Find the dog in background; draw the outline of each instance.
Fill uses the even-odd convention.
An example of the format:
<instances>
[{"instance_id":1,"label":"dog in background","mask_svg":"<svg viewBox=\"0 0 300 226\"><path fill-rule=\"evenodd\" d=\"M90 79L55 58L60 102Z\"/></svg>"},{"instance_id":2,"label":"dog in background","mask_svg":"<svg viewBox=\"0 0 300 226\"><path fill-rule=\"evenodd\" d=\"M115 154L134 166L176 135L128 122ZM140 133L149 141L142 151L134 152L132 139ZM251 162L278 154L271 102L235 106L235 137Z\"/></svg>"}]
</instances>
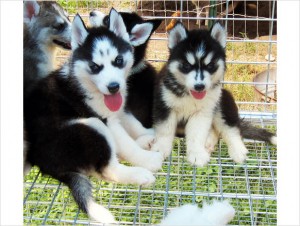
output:
<instances>
[{"instance_id":1,"label":"dog in background","mask_svg":"<svg viewBox=\"0 0 300 226\"><path fill-rule=\"evenodd\" d=\"M126 100L125 113L123 117L122 123L133 139L135 139L140 146L146 149L150 148L148 144L154 137L152 128L153 122L153 118L152 111L153 105L154 85L157 78L157 73L153 66L145 60L145 55L149 39L152 33L158 28L162 21L161 19L143 20L140 16L135 13L120 12L130 37L130 42L134 49L134 63L127 81L127 85L128 95ZM108 20L108 16L101 12L97 11L91 11L89 20L92 27L107 26Z\"/></svg>"},{"instance_id":2,"label":"dog in background","mask_svg":"<svg viewBox=\"0 0 300 226\"><path fill-rule=\"evenodd\" d=\"M109 15L109 22L108 27L94 28L87 28L78 14L72 22L72 32L71 39L72 53L67 64L38 81L24 101L24 116L27 132L27 138L30 144L27 157L30 164L38 166L43 174L47 174L66 184L70 188L74 198L80 208L88 214L91 219L104 223L110 223L115 222L111 213L102 206L97 204L92 197L92 186L87 176L93 175L109 181L127 184L134 184L146 186L154 182L155 178L149 170L141 167L131 167L120 164L116 154L121 153L124 149L132 151L136 144L126 133L120 122L120 117L123 113L126 96L126 80L134 63L134 59L132 47L129 43L129 36L122 18L113 8ZM161 154L148 152L144 162L155 161L152 156L161 158ZM141 158L142 153L138 152L137 159Z\"/></svg>"},{"instance_id":3,"label":"dog in background","mask_svg":"<svg viewBox=\"0 0 300 226\"><path fill-rule=\"evenodd\" d=\"M224 226L228 224L233 218L235 214L234 208L230 205L228 201L213 201L213 203L211 204L204 203L202 210L196 206L198 205L187 204L180 207L176 208L170 212L167 216L159 225L162 226L180 226L184 225L195 226L207 226L212 225Z\"/></svg>"},{"instance_id":4,"label":"dog in background","mask_svg":"<svg viewBox=\"0 0 300 226\"><path fill-rule=\"evenodd\" d=\"M171 153L172 145L176 130L180 129L185 132L187 148L187 159L190 163L198 166L202 166L206 165L210 158L210 151L206 147L213 143L211 137L218 137L214 135L209 136L209 133L214 134L213 130L217 131L216 134L220 134L227 144L230 157L236 162L240 163L245 160L248 151L243 143L242 138L258 138L276 144L276 135L265 130L256 128L250 124L243 122L239 117L238 110L232 95L227 90L223 89L220 82L226 70L225 59L226 32L219 22L215 24L210 31L202 29L187 31L183 24L178 22L169 34L168 46L170 50L170 55L168 61L161 71L155 92L154 103L154 125L156 138L151 150L159 151L163 152L165 157ZM262 136L255 135L257 131ZM242 132L244 128L247 132Z\"/></svg>"},{"instance_id":5,"label":"dog in background","mask_svg":"<svg viewBox=\"0 0 300 226\"><path fill-rule=\"evenodd\" d=\"M59 4L53 1L24 1L23 6L24 34L23 41L23 88L24 96L27 96L33 86L38 80L47 76L50 72L54 70L54 59L57 48L71 49L70 43L71 41L71 25L67 14ZM24 129L24 146L23 150L24 168L24 174L30 171L31 165L26 161L27 149L30 145L26 140L26 129Z\"/></svg>"}]
</instances>

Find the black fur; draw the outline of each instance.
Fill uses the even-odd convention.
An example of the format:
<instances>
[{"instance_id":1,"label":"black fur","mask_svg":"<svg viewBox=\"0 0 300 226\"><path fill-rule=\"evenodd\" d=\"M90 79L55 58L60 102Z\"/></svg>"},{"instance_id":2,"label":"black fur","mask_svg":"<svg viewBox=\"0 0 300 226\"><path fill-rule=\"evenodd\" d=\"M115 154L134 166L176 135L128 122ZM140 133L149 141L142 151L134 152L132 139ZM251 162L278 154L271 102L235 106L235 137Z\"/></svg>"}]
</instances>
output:
<instances>
[{"instance_id":1,"label":"black fur","mask_svg":"<svg viewBox=\"0 0 300 226\"><path fill-rule=\"evenodd\" d=\"M73 63L77 60L91 60L92 46L96 39L108 38L118 50L119 52L132 51L132 47L122 39L118 37L106 28L100 29L88 29L88 35L83 44L74 50L69 61L69 72L67 75L64 68L55 71L46 77L38 81L31 91L24 98L24 118L27 134L26 134L29 145L27 157L28 162L32 165L36 165L41 169L42 173L47 174L65 183L69 186L76 201L82 210L87 211L87 202L92 198L91 191L91 184L83 174L91 172L96 172L100 175L103 170L108 164L111 157L111 149L105 137L94 129L83 124L76 123L72 124L72 120L83 118L97 118L106 124L106 119L99 115L90 107L85 102L87 98L92 98L86 96L74 74Z\"/></svg>"},{"instance_id":2,"label":"black fur","mask_svg":"<svg viewBox=\"0 0 300 226\"><path fill-rule=\"evenodd\" d=\"M238 112L238 108L231 93L228 91L224 89L222 89L222 92L220 101L220 105L221 109L222 117L227 125L232 127L236 126L239 127L240 123L240 118Z\"/></svg>"},{"instance_id":3,"label":"black fur","mask_svg":"<svg viewBox=\"0 0 300 226\"><path fill-rule=\"evenodd\" d=\"M127 80L127 84L128 94L126 102L125 110L132 113L138 121L140 121L145 128L151 128L153 124L152 108L153 104L153 100L154 86L157 75L155 68L144 60L149 39L149 37L145 43L134 47L134 61L133 70L139 63L144 62L144 66L141 70L131 74ZM123 19L128 33L131 34L131 30L135 25L147 22L152 24L153 26L151 33L152 34L158 27L161 23L163 21L158 19L152 20L143 20L140 16L135 13L120 12Z\"/></svg>"}]
</instances>

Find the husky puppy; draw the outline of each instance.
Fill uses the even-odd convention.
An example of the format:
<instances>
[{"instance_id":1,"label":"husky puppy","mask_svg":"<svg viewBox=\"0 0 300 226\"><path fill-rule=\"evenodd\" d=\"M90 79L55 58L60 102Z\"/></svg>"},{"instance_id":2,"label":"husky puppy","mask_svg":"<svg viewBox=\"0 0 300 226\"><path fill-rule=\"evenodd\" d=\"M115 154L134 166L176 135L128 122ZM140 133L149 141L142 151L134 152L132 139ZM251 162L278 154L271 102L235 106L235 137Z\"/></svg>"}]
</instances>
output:
<instances>
[{"instance_id":1,"label":"husky puppy","mask_svg":"<svg viewBox=\"0 0 300 226\"><path fill-rule=\"evenodd\" d=\"M66 184L71 190L75 200L81 209L86 212L94 220L106 223L115 221L111 213L102 206L95 203L92 196L92 186L87 176L92 175L111 181L128 184L148 185L154 182L155 178L149 170L139 167L129 167L119 163L116 154L118 149L124 149L132 154L135 149L135 141L128 140L128 136L119 122L119 118L123 111L126 97L126 79L134 62L132 48L129 42L129 36L121 16L113 8L109 15L109 24L108 28L87 29L80 16L76 15L72 24L72 34L71 38L72 54L67 64L38 82L25 100L24 105L24 116L27 129L27 137L30 144L28 151L28 161L33 165L37 165L44 174L48 174ZM145 158L143 164L147 161L156 161L150 157L157 156L161 158L161 154L157 152L153 154L148 151L144 151L149 155L143 156L141 152L135 159L140 162L141 156Z\"/></svg>"},{"instance_id":2,"label":"husky puppy","mask_svg":"<svg viewBox=\"0 0 300 226\"><path fill-rule=\"evenodd\" d=\"M126 113L123 117L122 124L133 138L144 148L149 148L149 146L143 144L148 144L148 141L153 140L153 130L145 130L145 128L151 128L153 124L153 118L152 114L154 85L157 75L157 73L153 66L144 59L148 42L151 35L159 26L163 20L156 19L152 20L143 20L140 16L135 13L120 12L125 24L130 37L130 42L134 49L134 63L127 81L127 86L128 94L125 109ZM107 16L101 12L97 11L92 11L89 18L90 24L94 27L107 26L108 20Z\"/></svg>"},{"instance_id":3,"label":"husky puppy","mask_svg":"<svg viewBox=\"0 0 300 226\"><path fill-rule=\"evenodd\" d=\"M37 1L24 1L23 6L24 21L23 54L23 90L25 97L35 83L35 82L44 77L54 70L54 59L57 47L65 49L71 49L71 24L66 13L59 4L53 1L42 1L38 3ZM27 149L30 144L27 143L26 138L26 131L24 130L24 171L25 175L31 168L30 164L26 161Z\"/></svg>"},{"instance_id":4,"label":"husky puppy","mask_svg":"<svg viewBox=\"0 0 300 226\"><path fill-rule=\"evenodd\" d=\"M227 200L223 201L215 201L211 204L204 203L202 209L198 208L197 205L187 204L180 207L176 208L170 212L166 218L158 225L163 226L168 226L166 225L174 226L179 225L177 226L184 225L194 226L207 225L216 225L223 226L228 224L233 218L235 214L235 210L229 203Z\"/></svg>"},{"instance_id":5,"label":"husky puppy","mask_svg":"<svg viewBox=\"0 0 300 226\"><path fill-rule=\"evenodd\" d=\"M44 77L54 70L54 60L57 47L65 49L71 49L71 25L67 13L62 9L60 5L53 1L42 1L38 3L35 1L24 1L24 36L23 40L24 44L23 58L24 72L24 85L25 91L37 80Z\"/></svg>"},{"instance_id":6,"label":"husky puppy","mask_svg":"<svg viewBox=\"0 0 300 226\"><path fill-rule=\"evenodd\" d=\"M209 132L212 128L221 134L228 146L229 154L235 162L243 162L246 158L247 150L242 140L242 135L247 136L254 135L249 132L253 127L245 124L241 127L241 121L238 114L238 110L231 94L222 88L220 82L223 77L226 68L225 61L225 55L226 33L223 27L217 22L210 31L204 30L196 30L188 31L179 21L170 32L169 37L168 46L170 50L170 55L167 63L161 71L161 76L157 84L154 100L154 125L156 136L156 141L151 149L163 151L165 157L171 153L172 147L172 143L177 127L183 127L186 137L187 151L187 160L192 164L199 166L204 166L209 160L210 154L206 147L206 142ZM276 141L276 137L271 132L265 135L270 142ZM243 134L242 129L247 128L247 133ZM264 134L265 130L259 130Z\"/></svg>"}]
</instances>

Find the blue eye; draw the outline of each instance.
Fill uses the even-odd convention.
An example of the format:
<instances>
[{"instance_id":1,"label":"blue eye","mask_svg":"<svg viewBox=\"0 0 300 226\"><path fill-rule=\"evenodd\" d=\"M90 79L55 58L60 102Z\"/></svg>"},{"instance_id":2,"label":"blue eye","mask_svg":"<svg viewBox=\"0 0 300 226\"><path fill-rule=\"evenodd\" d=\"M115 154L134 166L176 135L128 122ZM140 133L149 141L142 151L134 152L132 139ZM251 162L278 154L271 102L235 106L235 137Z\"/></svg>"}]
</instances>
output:
<instances>
[{"instance_id":1,"label":"blue eye","mask_svg":"<svg viewBox=\"0 0 300 226\"><path fill-rule=\"evenodd\" d=\"M90 70L92 74L97 74L103 69L103 65L100 65L100 66L93 62L90 62L89 65Z\"/></svg>"},{"instance_id":2,"label":"blue eye","mask_svg":"<svg viewBox=\"0 0 300 226\"><path fill-rule=\"evenodd\" d=\"M119 55L115 58L114 65L118 67L122 67L124 63L124 61L123 56Z\"/></svg>"}]
</instances>

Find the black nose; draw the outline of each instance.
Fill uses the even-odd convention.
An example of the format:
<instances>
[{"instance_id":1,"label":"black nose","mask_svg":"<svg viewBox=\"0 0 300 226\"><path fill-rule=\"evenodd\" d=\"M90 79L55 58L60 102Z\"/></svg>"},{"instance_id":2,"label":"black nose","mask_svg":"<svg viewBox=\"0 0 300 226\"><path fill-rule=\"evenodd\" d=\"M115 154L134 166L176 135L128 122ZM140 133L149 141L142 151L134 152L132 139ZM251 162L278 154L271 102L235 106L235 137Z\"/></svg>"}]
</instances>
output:
<instances>
[{"instance_id":1,"label":"black nose","mask_svg":"<svg viewBox=\"0 0 300 226\"><path fill-rule=\"evenodd\" d=\"M194 84L194 89L199 92L204 90L205 89L205 85L201 84L196 84L195 86Z\"/></svg>"},{"instance_id":2,"label":"black nose","mask_svg":"<svg viewBox=\"0 0 300 226\"><path fill-rule=\"evenodd\" d=\"M110 93L113 94L117 93L118 92L120 87L118 83L114 82L110 83L107 87Z\"/></svg>"},{"instance_id":3,"label":"black nose","mask_svg":"<svg viewBox=\"0 0 300 226\"><path fill-rule=\"evenodd\" d=\"M96 16L96 13L93 11L90 12L90 17Z\"/></svg>"}]
</instances>

